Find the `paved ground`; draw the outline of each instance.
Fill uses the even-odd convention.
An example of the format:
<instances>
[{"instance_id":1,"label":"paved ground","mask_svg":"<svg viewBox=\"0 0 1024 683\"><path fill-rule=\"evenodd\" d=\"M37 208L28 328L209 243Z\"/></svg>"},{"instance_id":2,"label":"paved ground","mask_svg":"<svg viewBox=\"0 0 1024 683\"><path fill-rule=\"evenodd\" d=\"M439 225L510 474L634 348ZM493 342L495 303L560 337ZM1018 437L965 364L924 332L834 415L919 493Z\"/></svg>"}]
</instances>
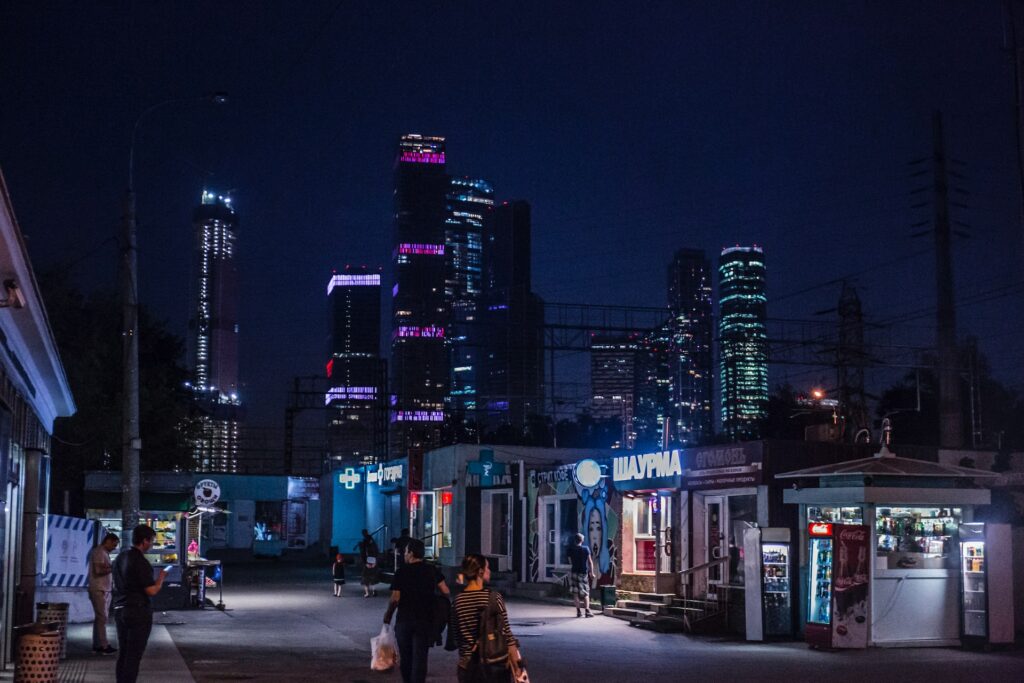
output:
<instances>
[{"instance_id":1,"label":"paved ground","mask_svg":"<svg viewBox=\"0 0 1024 683\"><path fill-rule=\"evenodd\" d=\"M725 638L697 638L644 631L605 617L575 620L572 608L512 600L509 609L514 631L521 639L533 683L568 683L577 681L630 683L639 676L653 676L659 681L820 681L824 683L876 681L1019 681L1024 670L1024 651L979 653L951 649L873 650L830 653L809 650L803 643L750 644ZM369 671L369 639L379 631L386 600L384 589L377 598L363 599L358 584L349 583L344 598L332 597L328 568L271 563L226 568L225 611L170 612L157 615L197 683L225 681L369 681L385 683L401 680L397 673L380 674ZM186 681L169 644L158 639L156 649L147 653L142 682ZM437 647L431 651L431 682L454 681L455 655ZM88 681L113 680L102 677L99 667L113 669L111 660L92 657ZM172 667L159 676L159 666Z\"/></svg>"}]
</instances>

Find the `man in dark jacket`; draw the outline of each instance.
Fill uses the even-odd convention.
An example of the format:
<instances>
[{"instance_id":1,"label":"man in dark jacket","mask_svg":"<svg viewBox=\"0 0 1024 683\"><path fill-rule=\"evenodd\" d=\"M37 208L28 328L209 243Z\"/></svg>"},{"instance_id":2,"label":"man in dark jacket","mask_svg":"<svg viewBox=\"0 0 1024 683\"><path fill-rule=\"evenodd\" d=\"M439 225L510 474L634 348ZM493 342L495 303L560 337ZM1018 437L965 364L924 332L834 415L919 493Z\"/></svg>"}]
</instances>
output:
<instances>
[{"instance_id":1,"label":"man in dark jacket","mask_svg":"<svg viewBox=\"0 0 1024 683\"><path fill-rule=\"evenodd\" d=\"M152 615L151 598L161 590L168 568L163 569L154 576L153 568L144 555L152 547L156 532L148 525L139 525L132 531L132 547L119 554L113 565L113 608L120 649L116 666L116 683L136 683L141 660L147 645L152 626Z\"/></svg>"}]
</instances>

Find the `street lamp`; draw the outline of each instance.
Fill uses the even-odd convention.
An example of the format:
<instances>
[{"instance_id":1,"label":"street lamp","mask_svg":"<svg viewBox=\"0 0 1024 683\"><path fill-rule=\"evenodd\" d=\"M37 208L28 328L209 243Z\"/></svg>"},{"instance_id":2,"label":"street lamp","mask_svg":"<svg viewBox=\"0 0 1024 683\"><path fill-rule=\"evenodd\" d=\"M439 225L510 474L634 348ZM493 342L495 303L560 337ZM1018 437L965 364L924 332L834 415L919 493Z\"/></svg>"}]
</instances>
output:
<instances>
[{"instance_id":1,"label":"street lamp","mask_svg":"<svg viewBox=\"0 0 1024 683\"><path fill-rule=\"evenodd\" d=\"M128 183L124 198L122 218L122 255L121 282L123 317L122 334L123 338L122 357L123 378L122 395L122 537L122 547L126 547L132 530L138 524L139 512L140 467L139 458L141 447L139 416L138 314L136 231L134 182L134 159L137 136L141 123L154 111L176 103L199 101L209 101L219 105L227 102L227 95L221 91L196 97L167 99L150 106L140 113L133 126L129 150Z\"/></svg>"}]
</instances>

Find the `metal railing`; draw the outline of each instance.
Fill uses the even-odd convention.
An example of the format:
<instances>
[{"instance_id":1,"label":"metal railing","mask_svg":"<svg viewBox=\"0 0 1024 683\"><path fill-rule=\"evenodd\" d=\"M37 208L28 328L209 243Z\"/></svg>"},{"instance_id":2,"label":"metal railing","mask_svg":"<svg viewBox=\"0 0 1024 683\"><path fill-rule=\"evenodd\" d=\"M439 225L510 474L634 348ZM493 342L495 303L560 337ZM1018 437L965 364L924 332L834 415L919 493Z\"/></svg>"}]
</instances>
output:
<instances>
[{"instance_id":1,"label":"metal railing","mask_svg":"<svg viewBox=\"0 0 1024 683\"><path fill-rule=\"evenodd\" d=\"M701 573L707 575L712 567L722 566L729 562L729 557L722 557L679 571L680 579L680 587L683 592L683 597L687 599L695 599L693 595L694 581ZM707 578L704 583L707 584Z\"/></svg>"}]
</instances>

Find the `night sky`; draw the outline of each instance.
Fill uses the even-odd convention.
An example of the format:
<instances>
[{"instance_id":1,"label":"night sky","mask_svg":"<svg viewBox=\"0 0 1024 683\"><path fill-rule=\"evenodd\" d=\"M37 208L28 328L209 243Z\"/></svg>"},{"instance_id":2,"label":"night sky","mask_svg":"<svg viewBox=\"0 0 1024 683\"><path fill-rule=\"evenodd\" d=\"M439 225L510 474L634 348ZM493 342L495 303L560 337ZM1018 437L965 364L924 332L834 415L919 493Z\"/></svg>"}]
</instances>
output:
<instances>
[{"instance_id":1,"label":"night sky","mask_svg":"<svg viewBox=\"0 0 1024 683\"><path fill-rule=\"evenodd\" d=\"M723 245L757 243L766 250L770 317L830 321L814 312L835 307L839 286L817 286L852 272L870 320L887 324L872 335L898 345L928 345L933 334L934 257L911 224L931 217L909 192L922 184L910 162L930 154L932 109L944 111L950 155L965 162L959 185L971 193L954 217L970 225L971 238L956 242L956 285L963 304L958 310L959 333L978 335L1000 379L1023 388L1021 287L1023 255L1016 165L1011 63L1005 45L1004 2L988 0L968 3L808 2L616 3L338 2L4 3L0 9L0 162L37 271L76 259L75 276L84 289L116 285L116 236L132 125L142 108L164 99L227 90L232 100L222 107L196 102L170 106L148 118L140 130L136 162L142 302L183 336L187 329L193 210L204 187L232 191L240 219L242 394L255 424L280 427L289 378L323 372L326 328L325 286L331 270L352 263L384 266L390 261L392 166L398 135L409 132L447 136L449 173L487 178L500 199L527 199L534 208L534 289L549 301L665 306L665 269L674 248L703 247L714 260ZM773 365L771 382L831 383L831 371ZM872 371L871 383L890 384L900 371Z\"/></svg>"}]
</instances>

